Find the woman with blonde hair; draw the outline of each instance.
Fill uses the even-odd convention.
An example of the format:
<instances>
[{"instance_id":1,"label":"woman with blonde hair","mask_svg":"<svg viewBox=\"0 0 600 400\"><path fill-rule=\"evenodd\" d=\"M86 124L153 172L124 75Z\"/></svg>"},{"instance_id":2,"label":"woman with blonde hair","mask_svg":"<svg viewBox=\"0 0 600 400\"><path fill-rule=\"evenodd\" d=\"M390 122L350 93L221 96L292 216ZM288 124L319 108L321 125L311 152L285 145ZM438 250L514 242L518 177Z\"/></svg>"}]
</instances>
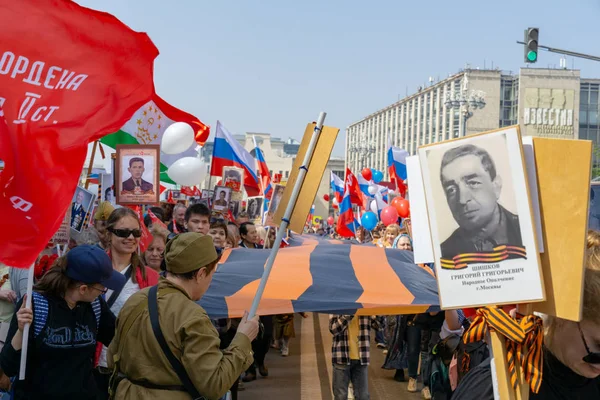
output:
<instances>
[{"instance_id":1,"label":"woman with blonde hair","mask_svg":"<svg viewBox=\"0 0 600 400\"><path fill-rule=\"evenodd\" d=\"M142 234L140 222L136 213L131 209L125 207L113 210L107 221L106 231L108 246L108 252L114 270L125 276L126 282L122 290L116 291L109 290L105 296L108 307L117 316L125 303L133 294L145 288L158 284L159 274L154 270L145 266L138 253L139 241ZM108 382L111 371L108 369L106 360L107 346L98 345L98 365L95 372L98 387L103 399L108 399Z\"/></svg>"},{"instance_id":2,"label":"woman with blonde hair","mask_svg":"<svg viewBox=\"0 0 600 400\"><path fill-rule=\"evenodd\" d=\"M379 247L390 248L392 247L397 236L399 236L401 232L401 227L397 224L389 224L385 229L382 237L376 241L376 245Z\"/></svg>"},{"instance_id":3,"label":"woman with blonde hair","mask_svg":"<svg viewBox=\"0 0 600 400\"><path fill-rule=\"evenodd\" d=\"M547 316L545 323L546 328L544 339L542 379L538 394L530 393L531 400L542 399L546 400L563 399L600 399L600 233L589 230L587 244L587 258L584 282L583 320L578 322ZM453 400L474 399L489 400L494 399L491 372L491 364L489 358L481 364L473 369L463 378L452 397Z\"/></svg>"}]
</instances>

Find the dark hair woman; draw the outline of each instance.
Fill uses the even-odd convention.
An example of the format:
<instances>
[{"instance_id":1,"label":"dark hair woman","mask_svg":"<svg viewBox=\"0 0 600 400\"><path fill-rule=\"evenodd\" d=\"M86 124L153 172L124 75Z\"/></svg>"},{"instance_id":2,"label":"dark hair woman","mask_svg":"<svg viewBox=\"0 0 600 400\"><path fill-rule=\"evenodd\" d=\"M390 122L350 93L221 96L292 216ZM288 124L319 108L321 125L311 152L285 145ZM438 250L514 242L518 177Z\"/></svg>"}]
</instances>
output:
<instances>
[{"instance_id":1,"label":"dark hair woman","mask_svg":"<svg viewBox=\"0 0 600 400\"><path fill-rule=\"evenodd\" d=\"M126 281L121 291L108 291L105 297L110 310L117 316L129 297L143 288L156 285L159 277L158 273L152 269L144 265L138 253L139 242L141 235L140 221L133 210L123 207L113 211L108 218L106 230L109 257L111 258L113 269L123 275ZM107 367L106 353L108 344L102 342L97 348L97 366L95 374L100 392L99 399L108 399L108 383L110 372Z\"/></svg>"},{"instance_id":2,"label":"dark hair woman","mask_svg":"<svg viewBox=\"0 0 600 400\"><path fill-rule=\"evenodd\" d=\"M25 307L25 298L17 304L17 311L11 322L6 343L0 355L0 366L7 376L16 376L19 372L24 325L30 323L26 376L25 380L16 380L14 386L14 399L67 399L96 399L97 387L93 377L93 359L97 341L111 343L115 329L115 318L100 295L108 289L119 290L125 283L124 277L113 269L109 258L105 252L96 246L82 244L55 261L53 266L34 287L31 309Z\"/></svg>"}]
</instances>

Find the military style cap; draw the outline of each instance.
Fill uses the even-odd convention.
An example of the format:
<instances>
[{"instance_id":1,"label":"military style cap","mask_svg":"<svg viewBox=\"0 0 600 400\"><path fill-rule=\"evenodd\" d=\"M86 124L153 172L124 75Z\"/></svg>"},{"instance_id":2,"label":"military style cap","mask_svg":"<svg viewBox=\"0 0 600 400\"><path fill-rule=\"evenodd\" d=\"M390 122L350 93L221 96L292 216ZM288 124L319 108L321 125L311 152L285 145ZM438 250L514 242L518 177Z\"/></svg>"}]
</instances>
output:
<instances>
[{"instance_id":1,"label":"military style cap","mask_svg":"<svg viewBox=\"0 0 600 400\"><path fill-rule=\"evenodd\" d=\"M176 274L183 274L205 267L218 259L218 255L210 236L199 233L190 232L178 235L167 243L165 251L165 262L167 271Z\"/></svg>"}]
</instances>

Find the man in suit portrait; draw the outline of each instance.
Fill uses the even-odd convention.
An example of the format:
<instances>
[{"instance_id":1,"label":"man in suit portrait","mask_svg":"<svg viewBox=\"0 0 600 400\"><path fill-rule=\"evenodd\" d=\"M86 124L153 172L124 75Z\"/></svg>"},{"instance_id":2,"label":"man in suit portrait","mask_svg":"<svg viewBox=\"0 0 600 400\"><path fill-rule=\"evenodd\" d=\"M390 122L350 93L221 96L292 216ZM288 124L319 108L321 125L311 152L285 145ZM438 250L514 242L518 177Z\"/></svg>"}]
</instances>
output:
<instances>
[{"instance_id":1,"label":"man in suit portrait","mask_svg":"<svg viewBox=\"0 0 600 400\"><path fill-rule=\"evenodd\" d=\"M453 217L459 226L441 245L442 258L451 259L456 255L468 253L489 252L499 245L523 246L518 216L510 212L498 202L502 189L502 178L497 172L495 164L489 153L485 150L471 144L466 144L449 150L443 155L440 172L441 183L450 209Z\"/></svg>"},{"instance_id":2,"label":"man in suit portrait","mask_svg":"<svg viewBox=\"0 0 600 400\"><path fill-rule=\"evenodd\" d=\"M72 203L71 214L71 228L77 231L81 231L84 220L86 215L86 211L83 206L84 196L84 191L78 190L75 198L75 202Z\"/></svg>"},{"instance_id":3,"label":"man in suit portrait","mask_svg":"<svg viewBox=\"0 0 600 400\"><path fill-rule=\"evenodd\" d=\"M122 192L133 192L136 194L154 194L153 184L142 179L142 177L145 171L145 163L143 158L137 157L132 157L129 162L129 166L128 170L131 175L130 178L122 182Z\"/></svg>"},{"instance_id":4,"label":"man in suit portrait","mask_svg":"<svg viewBox=\"0 0 600 400\"><path fill-rule=\"evenodd\" d=\"M221 190L218 196L219 196L217 200L215 200L215 204L213 205L220 207L227 207L228 203L226 199L227 194L225 190Z\"/></svg>"}]
</instances>

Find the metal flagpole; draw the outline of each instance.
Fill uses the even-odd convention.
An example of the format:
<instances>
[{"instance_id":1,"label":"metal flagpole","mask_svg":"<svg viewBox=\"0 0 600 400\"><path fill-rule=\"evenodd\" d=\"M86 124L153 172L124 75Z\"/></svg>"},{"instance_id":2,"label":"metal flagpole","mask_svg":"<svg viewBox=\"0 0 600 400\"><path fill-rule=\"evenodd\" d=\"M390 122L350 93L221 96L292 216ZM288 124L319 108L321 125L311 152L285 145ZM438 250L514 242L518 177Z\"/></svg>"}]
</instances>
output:
<instances>
[{"instance_id":1,"label":"metal flagpole","mask_svg":"<svg viewBox=\"0 0 600 400\"><path fill-rule=\"evenodd\" d=\"M296 203L298 197L308 169L308 165L311 159L317 144L318 139L322 129L326 115L326 112L321 112L308 147L301 168L300 166L298 177L294 187L280 226L277 233L275 241L268 259L258 288L251 307L248 318L250 319L254 317L256 313L272 268L278 251L279 251L283 236L287 230L293 209Z\"/></svg>"},{"instance_id":2,"label":"metal flagpole","mask_svg":"<svg viewBox=\"0 0 600 400\"><path fill-rule=\"evenodd\" d=\"M19 380L25 380L26 370L26 366L28 347L28 340L29 336L30 324L25 324L23 331L22 344L21 354L20 369ZM32 307L32 292L34 277L34 264L32 264L28 271L27 292L26 297L25 307L31 309Z\"/></svg>"}]
</instances>

